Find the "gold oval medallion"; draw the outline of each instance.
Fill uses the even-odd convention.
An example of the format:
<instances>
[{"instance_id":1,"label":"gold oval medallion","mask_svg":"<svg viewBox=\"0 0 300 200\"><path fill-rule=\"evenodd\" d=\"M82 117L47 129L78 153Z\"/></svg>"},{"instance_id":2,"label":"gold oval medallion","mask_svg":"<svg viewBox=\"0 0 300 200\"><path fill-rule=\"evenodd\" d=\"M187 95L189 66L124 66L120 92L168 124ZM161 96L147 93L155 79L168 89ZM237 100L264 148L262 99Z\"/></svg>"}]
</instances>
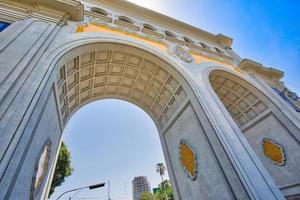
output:
<instances>
[{"instance_id":1,"label":"gold oval medallion","mask_svg":"<svg viewBox=\"0 0 300 200\"><path fill-rule=\"evenodd\" d=\"M183 167L185 172L187 173L190 178L194 180L196 179L197 171L196 155L194 151L191 147L185 140L181 140L180 143L179 150L180 158L180 162Z\"/></svg>"},{"instance_id":2,"label":"gold oval medallion","mask_svg":"<svg viewBox=\"0 0 300 200\"><path fill-rule=\"evenodd\" d=\"M262 142L263 151L266 157L267 157L276 165L277 165L281 166L285 164L285 156L283 150L283 148L281 146L270 139L264 138Z\"/></svg>"}]
</instances>

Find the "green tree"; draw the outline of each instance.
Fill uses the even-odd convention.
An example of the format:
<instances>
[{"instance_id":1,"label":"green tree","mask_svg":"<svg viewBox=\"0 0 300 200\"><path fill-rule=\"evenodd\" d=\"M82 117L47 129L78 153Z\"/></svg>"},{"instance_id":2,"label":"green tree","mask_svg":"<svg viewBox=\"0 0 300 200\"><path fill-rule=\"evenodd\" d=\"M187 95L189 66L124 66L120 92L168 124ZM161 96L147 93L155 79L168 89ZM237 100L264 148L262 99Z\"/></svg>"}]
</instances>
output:
<instances>
[{"instance_id":1,"label":"green tree","mask_svg":"<svg viewBox=\"0 0 300 200\"><path fill-rule=\"evenodd\" d=\"M164 183L163 177L165 173L166 168L163 163L158 163L156 166L156 172L160 174L162 181L162 183L160 187L162 192L166 191L165 190L163 182ZM168 200L167 194L165 193L164 192L165 196L165 199Z\"/></svg>"},{"instance_id":2,"label":"green tree","mask_svg":"<svg viewBox=\"0 0 300 200\"><path fill-rule=\"evenodd\" d=\"M69 150L64 142L62 142L60 148L58 156L55 170L51 186L50 190L49 197L53 194L55 187L60 186L65 180L65 178L71 175L73 171L73 169L71 166L71 155Z\"/></svg>"},{"instance_id":3,"label":"green tree","mask_svg":"<svg viewBox=\"0 0 300 200\"><path fill-rule=\"evenodd\" d=\"M154 200L153 197L152 193L148 192L143 192L140 197L139 200Z\"/></svg>"},{"instance_id":4,"label":"green tree","mask_svg":"<svg viewBox=\"0 0 300 200\"><path fill-rule=\"evenodd\" d=\"M163 163L158 163L156 166L156 172L160 174L160 175L163 183L163 177L165 173L166 168Z\"/></svg>"},{"instance_id":5,"label":"green tree","mask_svg":"<svg viewBox=\"0 0 300 200\"><path fill-rule=\"evenodd\" d=\"M157 200L164 200L168 199L169 200L173 200L174 198L173 194L173 190L171 184L169 180L166 180L162 182L158 185L159 188L161 188L154 193L154 199ZM160 189L162 188L164 188L164 190Z\"/></svg>"}]
</instances>

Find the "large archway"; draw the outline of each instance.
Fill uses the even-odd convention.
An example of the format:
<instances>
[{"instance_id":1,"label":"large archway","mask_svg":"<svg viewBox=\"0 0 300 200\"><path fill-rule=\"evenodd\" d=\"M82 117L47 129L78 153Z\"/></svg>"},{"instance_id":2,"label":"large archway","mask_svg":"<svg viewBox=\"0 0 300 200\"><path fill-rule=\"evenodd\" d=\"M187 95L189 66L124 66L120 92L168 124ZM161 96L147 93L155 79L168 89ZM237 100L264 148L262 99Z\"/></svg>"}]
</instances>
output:
<instances>
[{"instance_id":1,"label":"large archway","mask_svg":"<svg viewBox=\"0 0 300 200\"><path fill-rule=\"evenodd\" d=\"M30 89L29 93L33 95L30 105L33 113L21 123L26 124L23 135L15 136L12 140L18 140L17 150L7 152L4 157L12 160L0 166L5 167L0 188L1 197L9 199L16 199L21 194L43 199L47 198L47 194L54 170L57 151L61 138L61 134L70 117L82 106L90 102L101 99L110 98L120 99L131 102L143 109L151 116L157 127L170 177L174 190L176 199L218 199L221 195L225 199L261 199L267 196L271 199L280 199L281 195L274 186L272 181L264 171L260 171L253 162L239 140L235 139L234 147L242 147L238 152L231 148L220 136L222 132L211 116L216 114L210 112L199 97L201 93L197 87L203 87L192 78L194 77L170 56L142 43L138 44L132 40L121 40L112 36L93 37L93 35L86 34L58 46L45 52ZM5 141L2 147L15 148ZM183 147L188 152L188 156L183 153ZM211 101L208 96L205 101ZM250 177L253 173L256 177ZM8 131L6 136L10 136Z\"/></svg>"}]
</instances>

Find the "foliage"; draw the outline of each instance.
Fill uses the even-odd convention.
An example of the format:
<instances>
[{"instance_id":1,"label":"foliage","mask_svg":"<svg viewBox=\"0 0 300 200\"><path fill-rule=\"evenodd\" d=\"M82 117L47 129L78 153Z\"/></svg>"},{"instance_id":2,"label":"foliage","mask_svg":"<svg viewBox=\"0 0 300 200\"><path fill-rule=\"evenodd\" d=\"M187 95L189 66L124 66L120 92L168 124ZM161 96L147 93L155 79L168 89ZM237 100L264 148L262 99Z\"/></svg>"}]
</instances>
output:
<instances>
[{"instance_id":1,"label":"foliage","mask_svg":"<svg viewBox=\"0 0 300 200\"><path fill-rule=\"evenodd\" d=\"M160 175L162 178L165 173L166 168L163 163L158 163L156 166L156 172L160 174Z\"/></svg>"},{"instance_id":2,"label":"foliage","mask_svg":"<svg viewBox=\"0 0 300 200\"><path fill-rule=\"evenodd\" d=\"M140 197L139 200L155 200L153 198L153 194L149 192L143 192Z\"/></svg>"},{"instance_id":3,"label":"foliage","mask_svg":"<svg viewBox=\"0 0 300 200\"><path fill-rule=\"evenodd\" d=\"M173 190L171 184L169 180L166 180L162 182L158 185L160 189L155 192L154 196L154 200L166 200L166 195L168 198L168 200L173 200L174 198L173 194Z\"/></svg>"},{"instance_id":4,"label":"foliage","mask_svg":"<svg viewBox=\"0 0 300 200\"><path fill-rule=\"evenodd\" d=\"M53 194L55 187L59 186L64 182L66 177L70 176L72 173L73 169L71 166L71 156L69 151L67 147L63 141L61 144L57 160L57 162L53 178L50 190L49 197Z\"/></svg>"}]
</instances>

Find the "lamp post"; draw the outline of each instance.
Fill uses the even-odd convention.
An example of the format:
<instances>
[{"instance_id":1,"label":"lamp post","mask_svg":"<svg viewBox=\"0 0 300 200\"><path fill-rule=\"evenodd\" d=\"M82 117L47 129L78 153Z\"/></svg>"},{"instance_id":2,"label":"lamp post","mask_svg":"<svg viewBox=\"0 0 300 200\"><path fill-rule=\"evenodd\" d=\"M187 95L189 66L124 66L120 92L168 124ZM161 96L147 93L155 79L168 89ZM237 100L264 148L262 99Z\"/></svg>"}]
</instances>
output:
<instances>
[{"instance_id":1,"label":"lamp post","mask_svg":"<svg viewBox=\"0 0 300 200\"><path fill-rule=\"evenodd\" d=\"M72 189L65 192L60 195L57 199L57 200L61 199L59 198L62 197L64 194L78 190L85 189L85 188L89 188L90 190L95 189L100 187L104 187L105 183L100 183L98 184L92 185L78 188Z\"/></svg>"}]
</instances>

